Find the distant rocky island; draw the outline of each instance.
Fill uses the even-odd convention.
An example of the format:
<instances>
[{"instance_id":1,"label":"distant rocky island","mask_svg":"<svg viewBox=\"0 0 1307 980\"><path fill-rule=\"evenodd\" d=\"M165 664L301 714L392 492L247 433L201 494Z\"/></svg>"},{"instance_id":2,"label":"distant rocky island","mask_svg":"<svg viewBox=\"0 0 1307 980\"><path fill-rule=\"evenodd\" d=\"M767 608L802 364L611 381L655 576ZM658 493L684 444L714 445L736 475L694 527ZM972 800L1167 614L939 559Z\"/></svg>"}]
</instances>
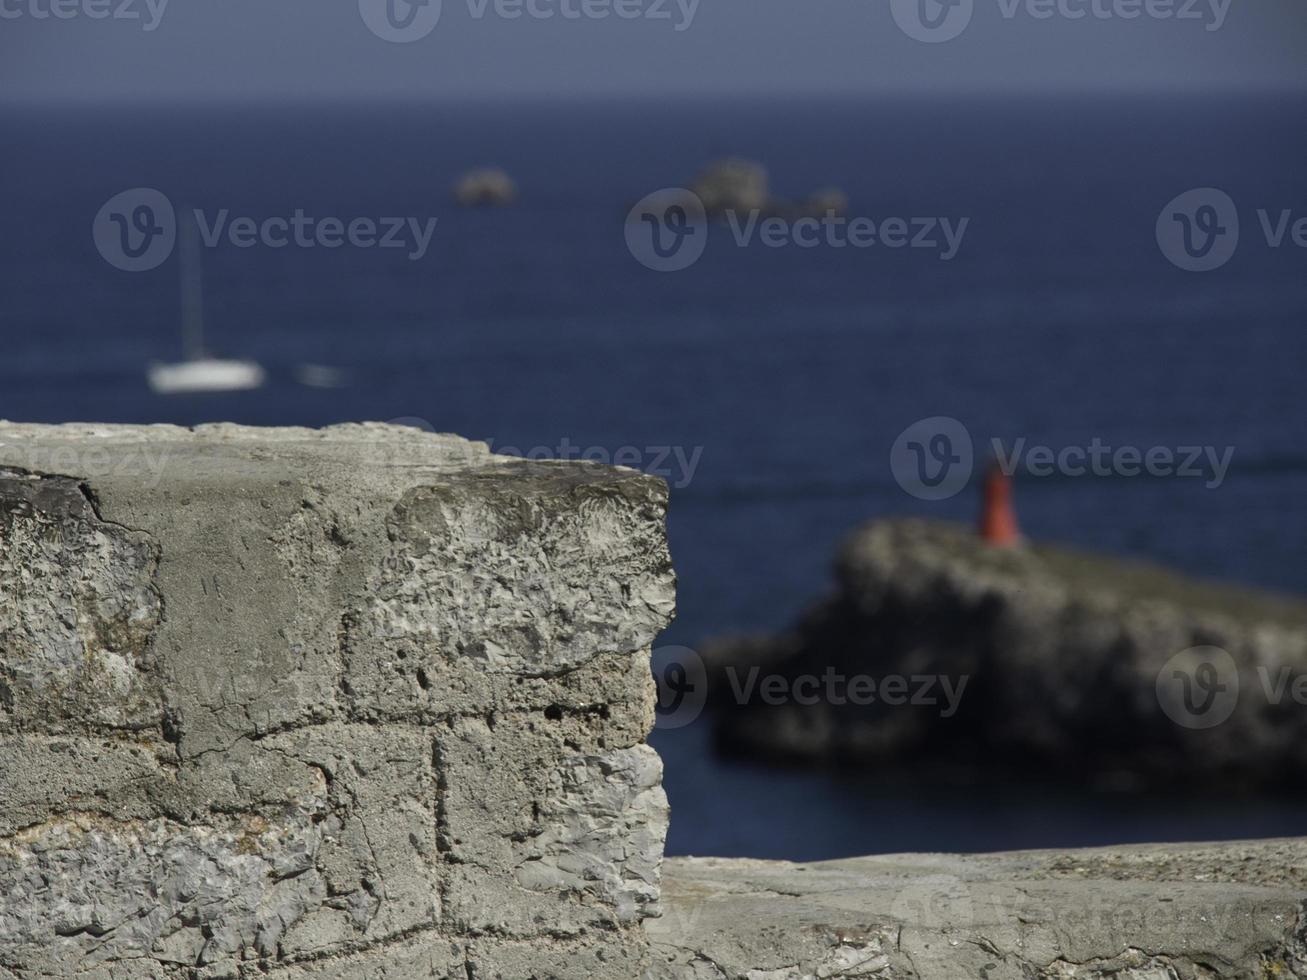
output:
<instances>
[{"instance_id":1,"label":"distant rocky island","mask_svg":"<svg viewBox=\"0 0 1307 980\"><path fill-rule=\"evenodd\" d=\"M704 651L719 747L761 762L956 766L983 773L995 764L1128 786L1199 779L1230 785L1284 786L1307 771L1307 603L1187 578L1159 567L1047 546L996 547L964 526L913 520L875 522L851 534L837 557L835 590L783 634L721 640ZM848 678L869 678L856 699ZM846 686L831 698L832 677Z\"/></svg>"},{"instance_id":2,"label":"distant rocky island","mask_svg":"<svg viewBox=\"0 0 1307 980\"><path fill-rule=\"evenodd\" d=\"M755 212L794 219L803 216L822 217L828 214L843 215L848 209L848 197L837 188L823 188L796 202L772 195L769 172L762 164L739 158L728 158L709 165L691 182L689 188L700 200L708 217L723 217L729 213L746 214Z\"/></svg>"},{"instance_id":3,"label":"distant rocky island","mask_svg":"<svg viewBox=\"0 0 1307 980\"><path fill-rule=\"evenodd\" d=\"M472 170L463 175L454 185L454 196L458 203L466 207L498 207L513 204L517 200L518 191L516 183L508 173L497 167L480 167Z\"/></svg>"},{"instance_id":4,"label":"distant rocky island","mask_svg":"<svg viewBox=\"0 0 1307 980\"><path fill-rule=\"evenodd\" d=\"M746 215L755 214L787 218L841 216L847 213L849 201L844 191L833 187L820 188L797 200L773 195L769 172L762 164L741 158L726 158L706 166L689 184L688 188L699 200L709 218L723 218L731 214ZM453 185L453 195L458 204L468 208L503 207L516 203L519 193L517 183L504 169L493 166L483 166L466 171Z\"/></svg>"}]
</instances>

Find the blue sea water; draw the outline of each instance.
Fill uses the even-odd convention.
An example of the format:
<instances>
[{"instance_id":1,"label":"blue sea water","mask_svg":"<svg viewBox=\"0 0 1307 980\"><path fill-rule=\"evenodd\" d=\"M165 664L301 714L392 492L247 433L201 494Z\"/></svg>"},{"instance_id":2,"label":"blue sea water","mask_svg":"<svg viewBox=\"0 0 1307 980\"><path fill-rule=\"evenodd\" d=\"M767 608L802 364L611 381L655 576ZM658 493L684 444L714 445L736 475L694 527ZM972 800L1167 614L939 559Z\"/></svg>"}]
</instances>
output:
<instances>
[{"instance_id":1,"label":"blue sea water","mask_svg":"<svg viewBox=\"0 0 1307 980\"><path fill-rule=\"evenodd\" d=\"M1298 594L1307 591L1307 391L1307 249L1264 242L1255 210L1307 216L1307 134L1301 100L1193 97L1005 100L332 107L11 108L0 114L9 152L0 157L0 418L301 424L404 417L521 450L572 445L664 470L673 482L670 533L680 580L679 617L663 641L692 646L721 631L779 628L827 588L829 559L843 534L867 518L911 514L969 521L976 504L971 492L934 504L905 494L889 468L889 446L909 423L936 415L960 419L981 448L993 437L1051 446L1234 447L1232 469L1218 488L1196 479L1061 477L1018 482L1019 515L1028 536L1160 561L1189 572ZM968 849L1307 832L1307 806L1291 800L1185 800L1026 786L948 786L879 773L778 772L714 759L704 724L656 734L674 810L670 851L801 858L908 849ZM429 253L413 262L402 249L218 247L204 251L208 338L219 354L256 358L270 369L270 384L255 393L163 398L147 390L145 364L180 356L176 258L150 272L121 273L96 253L90 225L105 200L137 186L159 189L176 205L239 217L438 217ZM713 228L704 257L683 272L658 274L637 263L623 243L626 210L649 191L686 182L706 162L730 154L766 162L776 192L793 198L829 184L846 189L855 216L969 218L960 253L947 263L925 249L736 248L728 228ZM1242 229L1235 258L1214 273L1185 273L1161 255L1153 228L1163 204L1193 187L1219 187L1239 204ZM512 209L467 211L453 206L448 188L463 170L496 163L518 178L522 201ZM326 391L297 383L300 363L341 367L346 385Z\"/></svg>"}]
</instances>

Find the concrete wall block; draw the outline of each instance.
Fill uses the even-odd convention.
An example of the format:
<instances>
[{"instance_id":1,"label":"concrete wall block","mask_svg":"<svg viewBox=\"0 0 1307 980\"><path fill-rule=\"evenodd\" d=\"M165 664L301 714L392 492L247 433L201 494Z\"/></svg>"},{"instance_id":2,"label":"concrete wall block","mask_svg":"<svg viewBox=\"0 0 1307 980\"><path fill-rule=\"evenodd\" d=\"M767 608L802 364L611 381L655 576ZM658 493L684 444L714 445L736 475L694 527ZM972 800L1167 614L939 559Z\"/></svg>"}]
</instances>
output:
<instances>
[{"instance_id":1,"label":"concrete wall block","mask_svg":"<svg viewBox=\"0 0 1307 980\"><path fill-rule=\"evenodd\" d=\"M346 687L356 711L382 716L416 710L428 715L481 710L504 701L509 682L554 678L603 656L643 651L672 616L675 586L660 516L665 508L665 488L641 476L619 477L603 483L578 478L571 467L519 463L504 473L411 490L399 503L387 524L392 548L368 578L366 605L350 616L346 624ZM544 475L527 480L511 479L534 468Z\"/></svg>"},{"instance_id":2,"label":"concrete wall block","mask_svg":"<svg viewBox=\"0 0 1307 980\"><path fill-rule=\"evenodd\" d=\"M588 464L534 463L492 457L482 445L410 430L355 426L320 431L205 428L0 425L0 980L74 976L124 980L510 975L533 944L565 965L571 953L639 960L645 944L637 924L656 912L667 811L657 754L643 744L654 718L648 647L672 614L674 581L664 535L665 486L640 474Z\"/></svg>"},{"instance_id":3,"label":"concrete wall block","mask_svg":"<svg viewBox=\"0 0 1307 980\"><path fill-rule=\"evenodd\" d=\"M658 876L668 819L667 802L661 788L661 763L654 751L643 745L609 749L585 720L563 716L551 719L502 719L493 728L479 719L458 720L437 742L437 756L445 792L441 818L442 843L453 866L445 894L446 910L461 931L516 936L540 935L579 936L588 928L625 926L657 912Z\"/></svg>"},{"instance_id":4,"label":"concrete wall block","mask_svg":"<svg viewBox=\"0 0 1307 980\"><path fill-rule=\"evenodd\" d=\"M182 826L167 820L115 822L99 818L81 817L33 827L0 842L0 963L29 975L73 976L86 967L140 958L192 966L238 960L251 955L273 956L287 927L328 898L326 884L313 866L323 835L315 817L323 812L321 801L309 801L274 822L255 817L216 821L211 825Z\"/></svg>"}]
</instances>

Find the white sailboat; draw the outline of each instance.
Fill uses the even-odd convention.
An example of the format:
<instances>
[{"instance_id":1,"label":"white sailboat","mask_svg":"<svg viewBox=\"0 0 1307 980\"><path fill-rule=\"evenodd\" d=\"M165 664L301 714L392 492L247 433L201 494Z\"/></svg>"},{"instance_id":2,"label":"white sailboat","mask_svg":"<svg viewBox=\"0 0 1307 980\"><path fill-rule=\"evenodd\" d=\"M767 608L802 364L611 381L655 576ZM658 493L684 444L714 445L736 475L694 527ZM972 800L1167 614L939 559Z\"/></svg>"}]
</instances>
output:
<instances>
[{"instance_id":1,"label":"white sailboat","mask_svg":"<svg viewBox=\"0 0 1307 980\"><path fill-rule=\"evenodd\" d=\"M265 372L259 364L251 360L218 359L208 356L203 341L203 297L200 241L193 217L188 215L179 223L183 349L186 357L184 361L173 363L152 362L146 374L150 388L158 394L172 394L250 390L262 386L265 380Z\"/></svg>"}]
</instances>

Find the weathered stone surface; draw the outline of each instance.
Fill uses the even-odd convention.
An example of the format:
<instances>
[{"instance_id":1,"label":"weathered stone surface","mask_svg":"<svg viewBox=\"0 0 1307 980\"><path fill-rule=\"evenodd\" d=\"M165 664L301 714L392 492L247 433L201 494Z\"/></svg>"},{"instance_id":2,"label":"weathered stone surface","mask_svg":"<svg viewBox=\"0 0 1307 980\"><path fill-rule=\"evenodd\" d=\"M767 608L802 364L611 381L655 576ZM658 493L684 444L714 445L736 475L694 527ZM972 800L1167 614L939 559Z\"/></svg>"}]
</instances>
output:
<instances>
[{"instance_id":1,"label":"weathered stone surface","mask_svg":"<svg viewBox=\"0 0 1307 980\"><path fill-rule=\"evenodd\" d=\"M1269 782L1307 773L1307 711L1275 685L1307 676L1307 603L1186 578L1153 566L1050 547L991 548L967 528L919 521L874 522L850 536L838 557L836 592L783 635L721 643L707 651L724 744L757 758L846 760L862 764L900 760L988 766L996 763L1096 775L1109 780ZM944 677L962 694L953 713L912 704L834 702L822 695L816 703L768 705L755 696L739 705L724 672L731 665L741 677L752 666L792 681L800 676L904 677L914 698L913 677L933 678L936 699ZM1213 688L1234 692L1228 717L1187 712L1172 659L1195 647L1217 647L1229 654ZM1195 688L1195 704L1206 704L1204 690Z\"/></svg>"},{"instance_id":2,"label":"weathered stone surface","mask_svg":"<svg viewBox=\"0 0 1307 980\"><path fill-rule=\"evenodd\" d=\"M384 426L343 426L325 430L87 426L0 426L0 938L0 977L178 977L467 975L475 937L580 950L600 945L616 958L644 956L638 921L656 912L666 808L657 756L643 744L654 715L647 649L672 614L674 582L664 536L665 486L637 473L582 463L531 463L500 457L461 439Z\"/></svg>"},{"instance_id":3,"label":"weathered stone surface","mask_svg":"<svg viewBox=\"0 0 1307 980\"><path fill-rule=\"evenodd\" d=\"M594 730L599 718L542 716L517 728L518 719L497 722L494 728L477 719L461 719L436 745L442 771L447 774L448 790L440 825L444 842L454 863L445 893L447 915L462 931L510 936L581 936L587 927L614 928L656 913L662 845L668 821L668 807L661 785L661 761L647 745L606 750ZM571 896L575 901L560 905L559 894ZM560 744L575 748L560 756Z\"/></svg>"},{"instance_id":4,"label":"weathered stone surface","mask_svg":"<svg viewBox=\"0 0 1307 980\"><path fill-rule=\"evenodd\" d=\"M671 859L664 878L665 915L646 924L658 961L655 977L770 980L871 977L881 980L1195 980L1307 977L1307 840L1178 845L969 856L897 855L804 865L741 860Z\"/></svg>"},{"instance_id":5,"label":"weathered stone surface","mask_svg":"<svg viewBox=\"0 0 1307 980\"><path fill-rule=\"evenodd\" d=\"M624 944L613 941L582 941L539 938L523 942L488 939L446 941L420 935L408 941L350 956L317 960L259 975L275 980L460 980L568 980L592 977L598 980L633 980L654 977L663 965L652 958L648 945Z\"/></svg>"},{"instance_id":6,"label":"weathered stone surface","mask_svg":"<svg viewBox=\"0 0 1307 980\"><path fill-rule=\"evenodd\" d=\"M478 479L411 491L399 502L387 528L392 547L377 574L369 580L369 601L348 619L345 628L361 649L383 644L395 659L408 660L403 670L386 671L387 662L350 660L346 684L360 708L392 713L396 698L406 709L413 700L410 677L423 689L448 697L452 686L474 684L468 676L546 677L590 662L604 652L641 650L673 614L672 579L659 517L664 504L645 478L616 479L601 485L555 466L547 466L544 477L525 486Z\"/></svg>"},{"instance_id":7,"label":"weathered stone surface","mask_svg":"<svg viewBox=\"0 0 1307 980\"><path fill-rule=\"evenodd\" d=\"M147 536L99 519L88 492L73 479L0 471L0 579L7 585L0 593L0 726L51 731L95 727L130 729L159 722L159 682L148 646L161 615L161 600L153 585L158 553Z\"/></svg>"},{"instance_id":8,"label":"weathered stone surface","mask_svg":"<svg viewBox=\"0 0 1307 980\"><path fill-rule=\"evenodd\" d=\"M597 755L568 757L552 772L528 839L517 844L516 880L535 891L578 893L599 898L620 923L639 921L657 910L662 849L668 818L667 800L661 787L662 765L657 753L643 745Z\"/></svg>"},{"instance_id":9,"label":"weathered stone surface","mask_svg":"<svg viewBox=\"0 0 1307 980\"><path fill-rule=\"evenodd\" d=\"M152 795L162 796L174 781L174 747L160 739L152 744L149 740L24 734L0 738L0 840L28 826L40 824L54 814L69 815L79 813L102 815L121 820L143 819L158 811L148 798ZM153 793L141 791L146 783L153 783Z\"/></svg>"},{"instance_id":10,"label":"weathered stone surface","mask_svg":"<svg viewBox=\"0 0 1307 980\"><path fill-rule=\"evenodd\" d=\"M223 963L252 950L265 957L274 956L287 927L327 899L326 884L314 867L323 832L313 819L317 810L308 806L291 810L275 825L258 818L224 821L216 826L181 826L166 820L120 823L90 818L57 821L28 829L0 843L0 962L31 975L70 975L87 966L140 959L196 966Z\"/></svg>"}]
</instances>

